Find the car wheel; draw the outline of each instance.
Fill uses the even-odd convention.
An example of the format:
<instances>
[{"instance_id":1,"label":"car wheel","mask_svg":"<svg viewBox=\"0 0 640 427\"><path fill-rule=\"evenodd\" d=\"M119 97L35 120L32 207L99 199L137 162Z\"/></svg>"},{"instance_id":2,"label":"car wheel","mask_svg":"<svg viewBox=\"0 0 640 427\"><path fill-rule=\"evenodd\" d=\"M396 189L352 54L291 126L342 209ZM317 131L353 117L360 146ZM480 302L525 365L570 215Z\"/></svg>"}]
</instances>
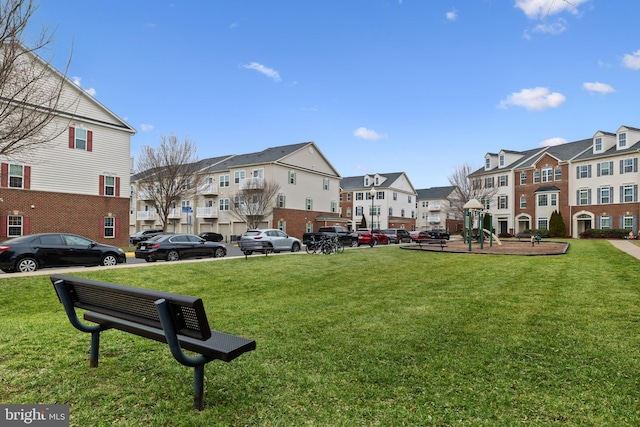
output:
<instances>
[{"instance_id":1,"label":"car wheel","mask_svg":"<svg viewBox=\"0 0 640 427\"><path fill-rule=\"evenodd\" d=\"M15 270L21 272L32 272L37 270L38 269L38 265L37 261L33 258L29 257L26 257L19 260L16 265Z\"/></svg>"},{"instance_id":2,"label":"car wheel","mask_svg":"<svg viewBox=\"0 0 640 427\"><path fill-rule=\"evenodd\" d=\"M167 261L175 261L179 260L179 254L177 251L173 250L172 250L168 252L166 258Z\"/></svg>"},{"instance_id":3,"label":"car wheel","mask_svg":"<svg viewBox=\"0 0 640 427\"><path fill-rule=\"evenodd\" d=\"M376 246L378 245L378 241L377 239L373 239L371 245L372 246Z\"/></svg>"},{"instance_id":4,"label":"car wheel","mask_svg":"<svg viewBox=\"0 0 640 427\"><path fill-rule=\"evenodd\" d=\"M105 266L112 266L117 264L117 258L115 255L111 254L106 254L102 259L100 263L100 265Z\"/></svg>"},{"instance_id":5,"label":"car wheel","mask_svg":"<svg viewBox=\"0 0 640 427\"><path fill-rule=\"evenodd\" d=\"M294 242L292 246L291 252L292 250L292 252L296 252L300 251L300 244L296 242Z\"/></svg>"},{"instance_id":6,"label":"car wheel","mask_svg":"<svg viewBox=\"0 0 640 427\"><path fill-rule=\"evenodd\" d=\"M351 241L351 245L349 246L353 247L357 247L359 246L358 241L354 239L354 240Z\"/></svg>"},{"instance_id":7,"label":"car wheel","mask_svg":"<svg viewBox=\"0 0 640 427\"><path fill-rule=\"evenodd\" d=\"M226 256L225 255L225 253L224 248L216 248L214 251L213 256L214 258L218 258Z\"/></svg>"}]
</instances>

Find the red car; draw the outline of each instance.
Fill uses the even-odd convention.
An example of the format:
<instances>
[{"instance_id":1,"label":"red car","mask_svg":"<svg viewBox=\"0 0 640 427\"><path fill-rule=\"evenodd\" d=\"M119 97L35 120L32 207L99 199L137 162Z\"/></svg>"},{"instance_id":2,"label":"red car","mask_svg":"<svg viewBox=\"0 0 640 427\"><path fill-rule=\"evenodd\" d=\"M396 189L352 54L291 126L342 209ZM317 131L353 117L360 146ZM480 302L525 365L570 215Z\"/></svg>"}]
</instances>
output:
<instances>
[{"instance_id":1,"label":"red car","mask_svg":"<svg viewBox=\"0 0 640 427\"><path fill-rule=\"evenodd\" d=\"M383 233L378 229L373 229L373 234L371 229L357 229L358 239L358 246L363 245L375 246L379 244L389 244L389 236Z\"/></svg>"},{"instance_id":2,"label":"red car","mask_svg":"<svg viewBox=\"0 0 640 427\"><path fill-rule=\"evenodd\" d=\"M431 239L431 234L427 231L415 231L410 233L411 234L411 238L413 242L417 242L425 240Z\"/></svg>"}]
</instances>

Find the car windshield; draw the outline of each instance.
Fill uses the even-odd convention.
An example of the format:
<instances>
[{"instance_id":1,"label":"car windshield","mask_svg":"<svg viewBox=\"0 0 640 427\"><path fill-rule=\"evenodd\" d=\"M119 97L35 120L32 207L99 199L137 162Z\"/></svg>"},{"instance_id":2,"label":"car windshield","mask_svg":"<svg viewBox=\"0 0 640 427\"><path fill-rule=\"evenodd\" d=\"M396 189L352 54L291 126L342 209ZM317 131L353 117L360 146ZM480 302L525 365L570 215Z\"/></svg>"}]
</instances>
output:
<instances>
[{"instance_id":1,"label":"car windshield","mask_svg":"<svg viewBox=\"0 0 640 427\"><path fill-rule=\"evenodd\" d=\"M244 236L250 237L257 236L261 234L261 231L257 230L252 230L244 233Z\"/></svg>"}]
</instances>

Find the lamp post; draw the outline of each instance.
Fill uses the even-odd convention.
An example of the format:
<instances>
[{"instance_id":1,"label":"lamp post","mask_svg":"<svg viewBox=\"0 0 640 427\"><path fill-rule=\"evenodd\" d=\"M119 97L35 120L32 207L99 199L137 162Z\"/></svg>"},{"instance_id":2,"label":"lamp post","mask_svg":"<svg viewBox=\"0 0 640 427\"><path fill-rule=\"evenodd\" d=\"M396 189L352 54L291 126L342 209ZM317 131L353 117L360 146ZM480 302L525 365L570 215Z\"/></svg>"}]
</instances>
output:
<instances>
[{"instance_id":1,"label":"lamp post","mask_svg":"<svg viewBox=\"0 0 640 427\"><path fill-rule=\"evenodd\" d=\"M372 237L373 239L373 235L374 213L374 202L376 191L374 187L372 187L369 192L372 201L371 212L371 229Z\"/></svg>"}]
</instances>

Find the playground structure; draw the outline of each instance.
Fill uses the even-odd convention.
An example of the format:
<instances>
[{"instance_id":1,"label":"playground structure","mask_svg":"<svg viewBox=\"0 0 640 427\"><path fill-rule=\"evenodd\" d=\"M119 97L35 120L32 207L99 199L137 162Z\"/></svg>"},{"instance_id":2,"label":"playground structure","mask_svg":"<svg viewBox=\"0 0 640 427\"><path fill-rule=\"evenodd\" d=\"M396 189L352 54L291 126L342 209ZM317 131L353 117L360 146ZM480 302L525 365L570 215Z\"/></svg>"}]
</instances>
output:
<instances>
[{"instance_id":1,"label":"playground structure","mask_svg":"<svg viewBox=\"0 0 640 427\"><path fill-rule=\"evenodd\" d=\"M477 240L480 246L480 250L484 248L484 242L488 239L490 248L491 246L492 248L494 240L498 245L502 244L499 239L495 234L490 222L490 229L483 228L485 214L483 205L476 199L472 199L463 206L464 212L464 228L463 239L468 245L468 251L472 252L472 241ZM478 234L477 230L482 230Z\"/></svg>"}]
</instances>

